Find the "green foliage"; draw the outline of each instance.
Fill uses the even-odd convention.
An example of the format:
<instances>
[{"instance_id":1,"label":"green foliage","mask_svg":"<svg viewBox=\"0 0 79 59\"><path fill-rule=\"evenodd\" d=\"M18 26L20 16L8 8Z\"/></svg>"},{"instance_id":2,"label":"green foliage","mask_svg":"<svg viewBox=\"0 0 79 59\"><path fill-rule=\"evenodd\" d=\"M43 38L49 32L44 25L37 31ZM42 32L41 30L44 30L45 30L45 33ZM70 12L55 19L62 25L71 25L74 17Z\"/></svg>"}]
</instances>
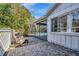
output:
<instances>
[{"instance_id":1,"label":"green foliage","mask_svg":"<svg viewBox=\"0 0 79 59\"><path fill-rule=\"evenodd\" d=\"M32 18L30 12L25 8L19 4L11 4L8 3L4 4L0 4L0 28L10 28L16 30L18 32L19 32L24 35L27 35L29 31L28 32L29 28L30 22Z\"/></svg>"}]
</instances>

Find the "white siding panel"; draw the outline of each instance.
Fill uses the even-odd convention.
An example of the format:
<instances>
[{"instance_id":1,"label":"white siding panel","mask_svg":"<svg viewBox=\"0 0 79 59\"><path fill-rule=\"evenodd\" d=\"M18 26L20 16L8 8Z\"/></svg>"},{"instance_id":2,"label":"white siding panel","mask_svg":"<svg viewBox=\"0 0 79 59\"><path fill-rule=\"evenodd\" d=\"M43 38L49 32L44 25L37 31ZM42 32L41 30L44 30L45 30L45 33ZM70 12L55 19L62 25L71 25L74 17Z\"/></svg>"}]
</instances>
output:
<instances>
[{"instance_id":1,"label":"white siding panel","mask_svg":"<svg viewBox=\"0 0 79 59\"><path fill-rule=\"evenodd\" d=\"M48 42L52 42L52 37L50 35L49 37L50 33L49 35L47 37Z\"/></svg>"},{"instance_id":2,"label":"white siding panel","mask_svg":"<svg viewBox=\"0 0 79 59\"><path fill-rule=\"evenodd\" d=\"M79 36L78 35L76 36L73 32L73 36L71 32L71 35L70 33L66 33L60 34L62 33L58 34L60 33L56 34L58 33L50 33L52 34L48 37L50 37L49 42L50 42L61 45L65 47L73 49L79 51Z\"/></svg>"},{"instance_id":3,"label":"white siding panel","mask_svg":"<svg viewBox=\"0 0 79 59\"><path fill-rule=\"evenodd\" d=\"M55 43L56 39L55 38L56 35L55 34L51 34L53 35L52 40L53 38L52 42Z\"/></svg>"},{"instance_id":4,"label":"white siding panel","mask_svg":"<svg viewBox=\"0 0 79 59\"><path fill-rule=\"evenodd\" d=\"M71 43L72 39L71 41L71 36L66 36L66 47L71 48Z\"/></svg>"},{"instance_id":5,"label":"white siding panel","mask_svg":"<svg viewBox=\"0 0 79 59\"><path fill-rule=\"evenodd\" d=\"M58 37L57 39L58 35L55 36L55 41L54 41L57 45L58 43Z\"/></svg>"},{"instance_id":6,"label":"white siding panel","mask_svg":"<svg viewBox=\"0 0 79 59\"><path fill-rule=\"evenodd\" d=\"M77 50L78 50L78 48L79 44L77 43L79 43L78 39L79 41L79 38L77 37L73 37L72 35L72 47L70 48Z\"/></svg>"},{"instance_id":7,"label":"white siding panel","mask_svg":"<svg viewBox=\"0 0 79 59\"><path fill-rule=\"evenodd\" d=\"M52 42L52 37L50 35L49 38L50 42Z\"/></svg>"},{"instance_id":8,"label":"white siding panel","mask_svg":"<svg viewBox=\"0 0 79 59\"><path fill-rule=\"evenodd\" d=\"M61 45L60 44L60 35L57 35L57 44Z\"/></svg>"},{"instance_id":9,"label":"white siding panel","mask_svg":"<svg viewBox=\"0 0 79 59\"><path fill-rule=\"evenodd\" d=\"M56 35L53 35L52 37L52 41L54 44L55 36Z\"/></svg>"},{"instance_id":10,"label":"white siding panel","mask_svg":"<svg viewBox=\"0 0 79 59\"><path fill-rule=\"evenodd\" d=\"M55 34L55 41L54 41L57 45L58 43L58 41L57 36L59 35Z\"/></svg>"},{"instance_id":11,"label":"white siding panel","mask_svg":"<svg viewBox=\"0 0 79 59\"><path fill-rule=\"evenodd\" d=\"M63 36L65 35L61 36L61 41L60 45L65 46L65 36Z\"/></svg>"}]
</instances>

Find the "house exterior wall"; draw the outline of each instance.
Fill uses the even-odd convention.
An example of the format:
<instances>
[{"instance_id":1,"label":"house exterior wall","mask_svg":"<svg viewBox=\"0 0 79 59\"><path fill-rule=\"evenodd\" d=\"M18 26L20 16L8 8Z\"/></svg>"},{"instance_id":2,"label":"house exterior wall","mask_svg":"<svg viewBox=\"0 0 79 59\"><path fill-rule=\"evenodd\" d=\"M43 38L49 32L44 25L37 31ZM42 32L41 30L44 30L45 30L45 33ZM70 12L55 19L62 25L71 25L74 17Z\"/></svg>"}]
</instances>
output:
<instances>
[{"instance_id":1,"label":"house exterior wall","mask_svg":"<svg viewBox=\"0 0 79 59\"><path fill-rule=\"evenodd\" d=\"M73 11L79 8L79 4L72 3L69 3L65 4L60 4L51 14L47 19L47 32L48 34L47 39L48 41L56 44L61 45L65 47L73 49L79 51L79 33L77 33L71 32L71 28L70 30L72 24L68 19L67 22L67 32L51 32L51 19L55 18L56 17L62 16L63 15L68 14L70 15L70 16L69 16L66 18L70 19L69 18L71 19L71 17L70 17L71 15L68 13L72 13L70 12Z\"/></svg>"}]
</instances>

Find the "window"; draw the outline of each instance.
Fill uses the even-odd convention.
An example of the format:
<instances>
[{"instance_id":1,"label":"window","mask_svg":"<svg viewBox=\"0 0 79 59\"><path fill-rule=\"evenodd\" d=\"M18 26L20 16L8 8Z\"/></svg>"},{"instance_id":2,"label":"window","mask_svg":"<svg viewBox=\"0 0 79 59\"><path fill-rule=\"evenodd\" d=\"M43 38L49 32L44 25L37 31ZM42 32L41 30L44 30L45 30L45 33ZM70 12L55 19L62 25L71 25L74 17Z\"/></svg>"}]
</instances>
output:
<instances>
[{"instance_id":1,"label":"window","mask_svg":"<svg viewBox=\"0 0 79 59\"><path fill-rule=\"evenodd\" d=\"M57 18L57 17L51 20L51 31L54 32L66 32L67 24L67 15L60 17Z\"/></svg>"},{"instance_id":2,"label":"window","mask_svg":"<svg viewBox=\"0 0 79 59\"><path fill-rule=\"evenodd\" d=\"M67 15L63 16L58 18L58 23L57 21L58 25L58 29L57 27L58 30L56 31L61 32L66 32L67 24Z\"/></svg>"},{"instance_id":3,"label":"window","mask_svg":"<svg viewBox=\"0 0 79 59\"><path fill-rule=\"evenodd\" d=\"M72 31L75 32L79 32L79 11L75 11L73 14L72 25Z\"/></svg>"},{"instance_id":4,"label":"window","mask_svg":"<svg viewBox=\"0 0 79 59\"><path fill-rule=\"evenodd\" d=\"M53 32L57 32L57 17L51 20L51 31Z\"/></svg>"}]
</instances>

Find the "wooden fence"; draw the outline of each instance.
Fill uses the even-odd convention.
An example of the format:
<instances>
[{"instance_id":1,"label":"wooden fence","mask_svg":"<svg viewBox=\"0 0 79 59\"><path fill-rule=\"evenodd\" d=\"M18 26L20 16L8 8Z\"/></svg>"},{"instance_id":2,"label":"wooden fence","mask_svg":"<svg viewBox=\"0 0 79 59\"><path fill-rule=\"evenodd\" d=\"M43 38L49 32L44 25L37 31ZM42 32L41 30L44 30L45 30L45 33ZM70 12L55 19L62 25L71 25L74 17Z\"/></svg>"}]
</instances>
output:
<instances>
[{"instance_id":1,"label":"wooden fence","mask_svg":"<svg viewBox=\"0 0 79 59\"><path fill-rule=\"evenodd\" d=\"M11 44L11 40L12 36L11 31L10 29L0 29L0 55L3 55L6 50L8 49Z\"/></svg>"}]
</instances>

